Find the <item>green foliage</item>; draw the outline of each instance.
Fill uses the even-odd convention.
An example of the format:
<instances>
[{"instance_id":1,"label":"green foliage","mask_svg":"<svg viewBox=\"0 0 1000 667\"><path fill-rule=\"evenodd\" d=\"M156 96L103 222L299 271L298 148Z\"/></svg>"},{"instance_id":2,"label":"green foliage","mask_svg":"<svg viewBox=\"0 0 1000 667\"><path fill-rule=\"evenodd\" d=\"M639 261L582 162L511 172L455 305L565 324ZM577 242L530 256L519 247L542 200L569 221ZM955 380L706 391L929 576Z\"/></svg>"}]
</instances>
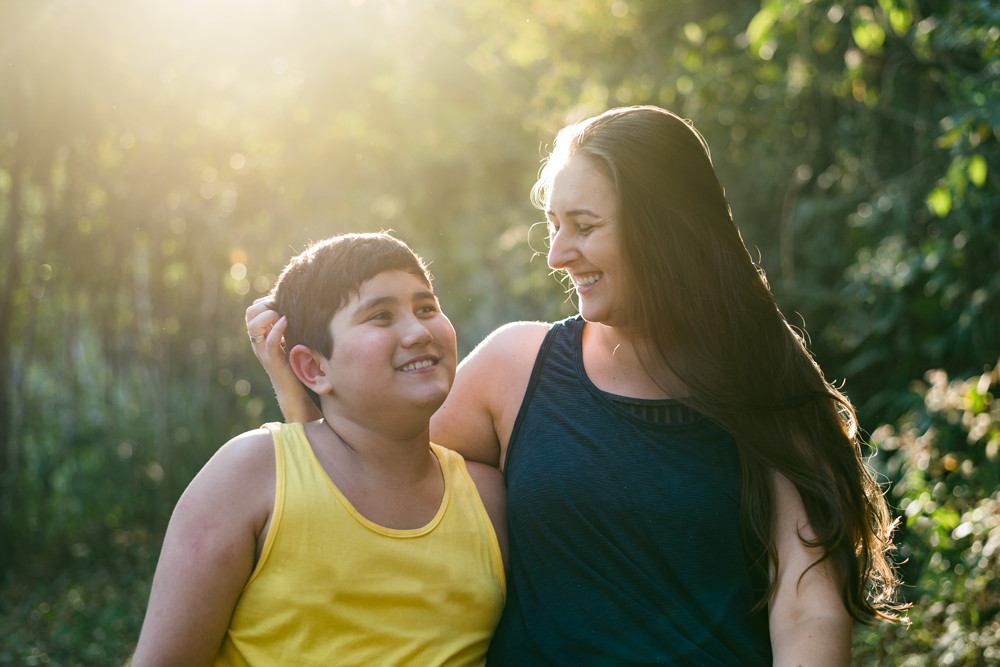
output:
<instances>
[{"instance_id":1,"label":"green foliage","mask_svg":"<svg viewBox=\"0 0 1000 667\"><path fill-rule=\"evenodd\" d=\"M872 443L879 451L870 461L877 471L893 482L890 497L904 517L900 552L913 606L909 613L912 626L895 630L884 626L859 633L858 640L873 646L882 640L882 651L902 665L975 665L1000 663L1000 496L1000 402L995 397L1000 367L979 376L949 382L944 370L928 371L925 382L915 382L911 389L922 397L922 405L906 414L897 425L883 425L873 433Z\"/></svg>"},{"instance_id":2,"label":"green foliage","mask_svg":"<svg viewBox=\"0 0 1000 667\"><path fill-rule=\"evenodd\" d=\"M126 662L134 649L144 615L157 554L147 545L131 543L119 537L116 548L104 558L84 563L80 561L60 568L57 576L51 577L47 569L37 567L23 573L23 578L6 586L0 601L0 664L41 665L64 667L120 665Z\"/></svg>"}]
</instances>

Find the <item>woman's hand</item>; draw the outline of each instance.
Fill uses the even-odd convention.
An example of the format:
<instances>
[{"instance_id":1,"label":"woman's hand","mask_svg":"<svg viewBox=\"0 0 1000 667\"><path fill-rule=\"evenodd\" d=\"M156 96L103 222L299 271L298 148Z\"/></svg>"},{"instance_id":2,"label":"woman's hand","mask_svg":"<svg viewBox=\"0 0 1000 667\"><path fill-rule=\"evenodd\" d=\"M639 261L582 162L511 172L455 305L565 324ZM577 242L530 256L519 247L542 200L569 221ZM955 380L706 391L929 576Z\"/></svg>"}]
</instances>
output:
<instances>
[{"instance_id":1,"label":"woman's hand","mask_svg":"<svg viewBox=\"0 0 1000 667\"><path fill-rule=\"evenodd\" d=\"M286 353L283 348L283 334L287 324L286 318L277 314L272 296L258 298L246 311L246 321L253 351L273 381L277 377L281 377L282 373L286 371L291 372Z\"/></svg>"},{"instance_id":2,"label":"woman's hand","mask_svg":"<svg viewBox=\"0 0 1000 667\"><path fill-rule=\"evenodd\" d=\"M246 320L252 348L256 356L268 374L283 414L287 422L307 422L319 419L322 415L309 396L305 388L291 369L286 352L283 346L283 335L287 325L287 319L274 310L274 300L270 297L263 297L255 301L246 311Z\"/></svg>"}]
</instances>

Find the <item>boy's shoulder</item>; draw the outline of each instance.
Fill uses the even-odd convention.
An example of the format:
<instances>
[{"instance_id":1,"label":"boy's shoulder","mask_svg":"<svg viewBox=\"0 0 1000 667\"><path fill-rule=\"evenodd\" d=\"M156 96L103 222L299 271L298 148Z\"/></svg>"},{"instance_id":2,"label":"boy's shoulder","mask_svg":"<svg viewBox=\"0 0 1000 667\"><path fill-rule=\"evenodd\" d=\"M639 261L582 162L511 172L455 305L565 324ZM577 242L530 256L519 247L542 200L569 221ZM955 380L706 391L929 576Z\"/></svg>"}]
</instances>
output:
<instances>
[{"instance_id":1,"label":"boy's shoulder","mask_svg":"<svg viewBox=\"0 0 1000 667\"><path fill-rule=\"evenodd\" d=\"M260 490L262 497L273 492L276 463L274 440L270 431L262 427L236 436L219 448L198 474L192 482L192 486L212 485L224 493L246 499L246 494L256 495L256 491Z\"/></svg>"},{"instance_id":2,"label":"boy's shoulder","mask_svg":"<svg viewBox=\"0 0 1000 667\"><path fill-rule=\"evenodd\" d=\"M275 458L274 453L274 439L272 433L265 425L257 429L245 432L233 438L222 446L213 457L213 460L217 458L229 465L255 467L270 464L272 473Z\"/></svg>"}]
</instances>

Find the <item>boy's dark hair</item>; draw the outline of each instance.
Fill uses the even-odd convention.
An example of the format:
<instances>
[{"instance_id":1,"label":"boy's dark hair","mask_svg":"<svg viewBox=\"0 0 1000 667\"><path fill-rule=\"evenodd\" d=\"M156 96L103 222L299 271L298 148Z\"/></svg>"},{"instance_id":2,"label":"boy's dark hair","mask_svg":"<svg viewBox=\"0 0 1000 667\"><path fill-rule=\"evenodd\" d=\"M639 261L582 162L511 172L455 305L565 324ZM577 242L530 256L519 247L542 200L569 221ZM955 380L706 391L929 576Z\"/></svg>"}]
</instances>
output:
<instances>
[{"instance_id":1,"label":"boy's dark hair","mask_svg":"<svg viewBox=\"0 0 1000 667\"><path fill-rule=\"evenodd\" d=\"M272 292L276 311L287 318L287 327L283 335L288 349L302 344L327 358L331 357L334 343L329 326L333 317L352 297L357 295L362 284L384 271L399 270L415 275L430 289L431 277L422 260L403 242L385 233L341 234L315 243L290 260L282 272Z\"/></svg>"}]
</instances>

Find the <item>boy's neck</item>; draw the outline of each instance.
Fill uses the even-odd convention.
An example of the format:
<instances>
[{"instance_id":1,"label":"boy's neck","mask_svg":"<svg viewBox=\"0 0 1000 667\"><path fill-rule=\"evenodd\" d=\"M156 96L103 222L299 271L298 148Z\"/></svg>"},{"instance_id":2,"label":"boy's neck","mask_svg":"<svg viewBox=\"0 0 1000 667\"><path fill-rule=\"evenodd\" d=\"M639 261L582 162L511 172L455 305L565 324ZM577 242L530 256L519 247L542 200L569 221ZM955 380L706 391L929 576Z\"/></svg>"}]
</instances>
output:
<instances>
[{"instance_id":1,"label":"boy's neck","mask_svg":"<svg viewBox=\"0 0 1000 667\"><path fill-rule=\"evenodd\" d=\"M407 420L405 415L366 423L340 414L324 402L324 419L304 425L308 440L317 459L334 485L361 515L379 526L404 530L419 528L428 524L439 510L446 488L442 469L435 454L430 450L427 417L420 421ZM400 427L407 424L411 427L408 432ZM385 426L391 426L393 430L387 433Z\"/></svg>"},{"instance_id":2,"label":"boy's neck","mask_svg":"<svg viewBox=\"0 0 1000 667\"><path fill-rule=\"evenodd\" d=\"M357 468L359 472L391 478L400 483L418 481L436 469L436 460L429 452L429 418L417 419L407 419L402 415L396 415L390 419L369 418L365 420L356 419L339 413L334 405L324 402L322 426L329 435L321 445L328 445L333 449L331 453Z\"/></svg>"}]
</instances>

